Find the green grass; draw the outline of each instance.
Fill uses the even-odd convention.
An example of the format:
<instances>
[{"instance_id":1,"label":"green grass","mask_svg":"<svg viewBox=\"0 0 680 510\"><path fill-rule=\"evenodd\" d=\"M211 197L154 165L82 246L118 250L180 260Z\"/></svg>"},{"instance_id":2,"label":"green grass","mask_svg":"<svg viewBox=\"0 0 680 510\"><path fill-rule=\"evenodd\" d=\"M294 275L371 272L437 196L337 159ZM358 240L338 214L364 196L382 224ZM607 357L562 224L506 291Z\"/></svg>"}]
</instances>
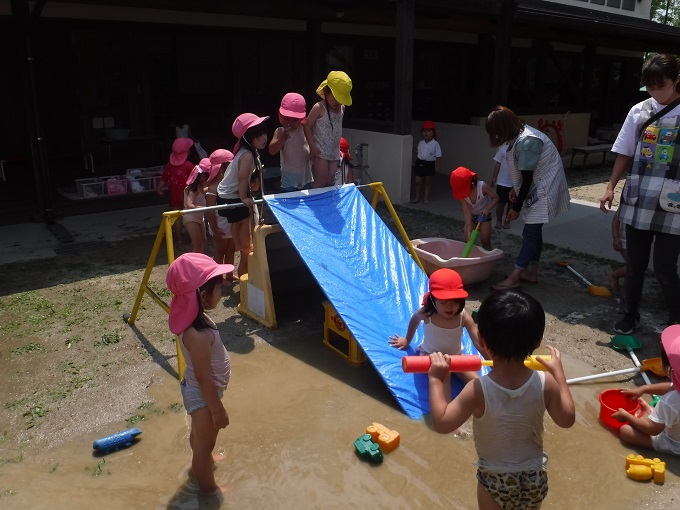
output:
<instances>
[{"instance_id":1,"label":"green grass","mask_svg":"<svg viewBox=\"0 0 680 510\"><path fill-rule=\"evenodd\" d=\"M35 352L43 350L45 348L42 344L38 343L30 343L23 346L17 348L12 351L12 356L19 356L23 354Z\"/></svg>"}]
</instances>

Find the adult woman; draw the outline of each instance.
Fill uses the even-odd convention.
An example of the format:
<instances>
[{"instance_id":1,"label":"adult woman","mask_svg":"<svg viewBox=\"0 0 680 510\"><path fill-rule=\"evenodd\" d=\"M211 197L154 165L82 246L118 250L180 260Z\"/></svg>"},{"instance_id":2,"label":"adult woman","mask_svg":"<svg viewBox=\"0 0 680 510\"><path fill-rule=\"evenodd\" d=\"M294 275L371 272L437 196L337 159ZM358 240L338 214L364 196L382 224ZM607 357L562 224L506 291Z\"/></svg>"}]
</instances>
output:
<instances>
[{"instance_id":1,"label":"adult woman","mask_svg":"<svg viewBox=\"0 0 680 510\"><path fill-rule=\"evenodd\" d=\"M607 188L600 201L600 208L604 212L611 208L614 188L632 161L632 165L624 187L619 213L620 221L625 224L627 243L627 269L625 287L627 310L623 319L615 324L614 329L619 334L631 334L639 318L638 309L642 293L645 272L648 267L652 244L654 242L653 258L655 275L661 287L669 314L669 324L680 323L680 279L677 273L677 262L680 251L680 203L677 199L680 175L680 151L675 151L680 119L680 88L679 65L676 56L657 53L645 62L640 79L651 97L633 107L629 112L612 149L617 154Z\"/></svg>"},{"instance_id":2,"label":"adult woman","mask_svg":"<svg viewBox=\"0 0 680 510\"><path fill-rule=\"evenodd\" d=\"M513 221L521 215L524 224L522 245L512 273L504 280L492 286L496 290L519 287L522 281L538 283L538 265L543 245L542 234L543 225L554 218L560 213L569 209L570 198L561 158L555 146L546 135L521 121L508 107L498 106L488 115L485 126L492 147L496 148L508 142L508 148L506 158L513 186L510 196L513 205L506 217L506 222Z\"/></svg>"}]
</instances>

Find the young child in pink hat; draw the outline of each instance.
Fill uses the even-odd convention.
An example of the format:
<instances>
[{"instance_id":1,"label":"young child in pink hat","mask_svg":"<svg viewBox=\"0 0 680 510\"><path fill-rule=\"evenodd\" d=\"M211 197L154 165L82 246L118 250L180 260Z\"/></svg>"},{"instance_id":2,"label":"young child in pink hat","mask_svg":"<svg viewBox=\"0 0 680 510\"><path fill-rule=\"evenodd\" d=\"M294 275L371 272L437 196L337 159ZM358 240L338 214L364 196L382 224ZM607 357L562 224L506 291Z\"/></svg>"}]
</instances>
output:
<instances>
[{"instance_id":1,"label":"young child in pink hat","mask_svg":"<svg viewBox=\"0 0 680 510\"><path fill-rule=\"evenodd\" d=\"M450 184L454 199L459 200L463 210L465 227L464 232L466 242L469 241L473 228L473 224L480 224L480 234L482 245L485 250L491 250L491 227L492 213L498 202L499 198L495 191L486 183L478 178L477 174L464 167L457 167L450 176Z\"/></svg>"},{"instance_id":2,"label":"young child in pink hat","mask_svg":"<svg viewBox=\"0 0 680 510\"><path fill-rule=\"evenodd\" d=\"M184 210L189 210L197 208L202 208L206 206L206 201L205 190L211 166L209 158L204 158L193 169L186 182L186 187L184 191ZM205 217L204 212L185 212L182 216L182 220L186 229L189 233L192 243L192 251L201 254L204 250L206 239Z\"/></svg>"},{"instance_id":3,"label":"young child in pink hat","mask_svg":"<svg viewBox=\"0 0 680 510\"><path fill-rule=\"evenodd\" d=\"M169 327L172 333L179 335L179 345L186 364L181 383L181 389L184 407L191 418L190 444L192 451L192 472L202 494L219 496L222 492L215 482L213 451L219 430L229 425L229 417L221 401L230 379L231 371L229 355L222 341L217 327L205 311L214 309L221 300L221 283L224 275L232 272L234 268L228 264L218 264L206 255L198 253L186 253L177 258L168 269L166 283L173 296L169 310Z\"/></svg>"},{"instance_id":4,"label":"young child in pink hat","mask_svg":"<svg viewBox=\"0 0 680 510\"><path fill-rule=\"evenodd\" d=\"M352 81L348 75L341 71L331 71L323 82L317 87L316 93L323 99L313 106L304 125L304 132L309 145L311 157L314 169L314 188L333 186L335 182L335 176L338 165L338 151L340 139L342 135L342 125L345 108L353 103L350 94L352 87Z\"/></svg>"},{"instance_id":5,"label":"young child in pink hat","mask_svg":"<svg viewBox=\"0 0 680 510\"><path fill-rule=\"evenodd\" d=\"M213 236L214 250L214 260L219 264L233 264L235 251L231 231L231 225L225 217L221 216L214 210L209 210L207 216L211 234ZM206 205L210 207L217 204L217 188L234 156L230 151L223 149L217 149L210 156L211 167L208 179L208 186L206 192ZM225 284L234 282L233 272L225 276Z\"/></svg>"},{"instance_id":6,"label":"young child in pink hat","mask_svg":"<svg viewBox=\"0 0 680 510\"><path fill-rule=\"evenodd\" d=\"M248 256L251 251L251 217L254 221L256 207L252 198L253 184L257 185L262 167L258 151L265 148L268 140L266 128L266 121L269 117L260 117L252 113L244 113L237 117L232 126L232 133L238 140L234 149L235 155L217 189L219 204L245 204L245 206L222 209L217 213L227 218L230 224L235 247L241 254L238 270L238 276L248 273Z\"/></svg>"},{"instance_id":7,"label":"young child in pink hat","mask_svg":"<svg viewBox=\"0 0 680 510\"><path fill-rule=\"evenodd\" d=\"M282 125L275 130L268 148L269 154L274 155L279 153L280 157L281 181L281 191L286 193L310 188L313 180L311 170L310 151L302 125L306 116L306 103L304 97L296 93L288 93L283 97L279 110L279 120Z\"/></svg>"},{"instance_id":8,"label":"young child in pink hat","mask_svg":"<svg viewBox=\"0 0 680 510\"><path fill-rule=\"evenodd\" d=\"M428 355L435 352L441 352L447 354L461 354L463 329L466 328L473 343L480 353L485 354L478 340L477 327L471 316L465 312L465 299L468 295L460 276L455 270L443 268L433 272L429 279L429 290L423 297L422 306L414 312L409 322L405 338L396 334L389 337L389 344L401 350L408 348L420 324L423 323L423 341L417 348L416 352L420 355ZM463 381L468 381L478 376L475 372L459 372L455 374Z\"/></svg>"},{"instance_id":9,"label":"young child in pink hat","mask_svg":"<svg viewBox=\"0 0 680 510\"><path fill-rule=\"evenodd\" d=\"M176 138L173 143L169 161L166 165L156 189L157 193L162 196L168 191L170 210L181 210L184 206L184 190L186 186L186 182L195 165L186 159L194 142L189 138ZM176 242L180 245L183 243L182 232L182 222L177 220L174 224Z\"/></svg>"},{"instance_id":10,"label":"young child in pink hat","mask_svg":"<svg viewBox=\"0 0 680 510\"><path fill-rule=\"evenodd\" d=\"M661 339L663 348L662 357L663 364L667 369L672 383L664 382L640 387L635 390L627 390L626 393L639 399L645 413L642 417L635 416L623 409L619 409L612 415L616 420L629 422L621 426L620 433L621 440L629 444L679 456L680 454L680 325L673 325L668 327L662 332ZM663 395L659 400L654 408L640 398L644 394L650 394Z\"/></svg>"}]
</instances>

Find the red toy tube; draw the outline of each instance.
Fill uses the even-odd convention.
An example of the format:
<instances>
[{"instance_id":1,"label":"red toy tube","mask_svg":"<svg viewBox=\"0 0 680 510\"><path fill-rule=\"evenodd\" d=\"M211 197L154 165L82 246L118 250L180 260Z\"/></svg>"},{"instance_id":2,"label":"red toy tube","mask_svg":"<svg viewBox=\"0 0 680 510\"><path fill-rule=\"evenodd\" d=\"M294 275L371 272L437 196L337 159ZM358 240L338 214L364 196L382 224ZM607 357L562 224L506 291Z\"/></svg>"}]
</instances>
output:
<instances>
[{"instance_id":1,"label":"red toy tube","mask_svg":"<svg viewBox=\"0 0 680 510\"><path fill-rule=\"evenodd\" d=\"M480 357L475 355L450 355L450 368L451 372L479 371L484 366L493 366L493 361L489 360L484 360ZM429 356L404 356L402 359L402 368L405 373L423 373L428 371L431 364ZM545 366L536 360L536 356L531 356L525 360L525 365L534 370L545 370ZM542 356L545 359L550 359L550 355Z\"/></svg>"}]
</instances>

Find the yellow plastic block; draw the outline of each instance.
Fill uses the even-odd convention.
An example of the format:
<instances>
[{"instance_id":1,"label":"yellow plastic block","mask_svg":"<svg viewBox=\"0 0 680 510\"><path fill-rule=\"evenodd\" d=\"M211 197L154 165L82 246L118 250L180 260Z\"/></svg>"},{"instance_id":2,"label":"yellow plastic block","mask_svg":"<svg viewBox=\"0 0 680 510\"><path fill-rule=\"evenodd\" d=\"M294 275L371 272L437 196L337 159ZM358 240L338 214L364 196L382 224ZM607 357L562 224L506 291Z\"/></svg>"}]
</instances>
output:
<instances>
[{"instance_id":1,"label":"yellow plastic block","mask_svg":"<svg viewBox=\"0 0 680 510\"><path fill-rule=\"evenodd\" d=\"M665 480L665 473L666 463L657 458L645 458L641 455L629 454L626 459L626 472L629 478L640 481L645 481L653 479L655 483L663 484Z\"/></svg>"},{"instance_id":2,"label":"yellow plastic block","mask_svg":"<svg viewBox=\"0 0 680 510\"><path fill-rule=\"evenodd\" d=\"M396 430L391 430L379 423L374 422L366 428L366 432L371 435L374 442L378 443L384 453L389 453L398 447L400 443L400 435Z\"/></svg>"}]
</instances>

